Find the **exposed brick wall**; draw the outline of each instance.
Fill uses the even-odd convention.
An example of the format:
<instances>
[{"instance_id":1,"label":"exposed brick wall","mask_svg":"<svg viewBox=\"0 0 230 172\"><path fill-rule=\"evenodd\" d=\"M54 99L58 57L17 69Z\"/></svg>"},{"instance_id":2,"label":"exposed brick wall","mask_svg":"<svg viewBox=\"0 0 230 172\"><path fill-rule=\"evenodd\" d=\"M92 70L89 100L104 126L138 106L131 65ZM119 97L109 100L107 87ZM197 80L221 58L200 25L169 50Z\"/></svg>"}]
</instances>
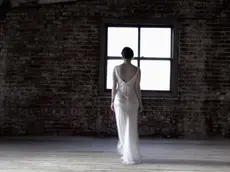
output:
<instances>
[{"instance_id":1,"label":"exposed brick wall","mask_svg":"<svg viewBox=\"0 0 230 172\"><path fill-rule=\"evenodd\" d=\"M146 135L172 137L181 136L185 138L205 138L213 136L230 136L230 130L230 80L229 76L230 70L230 21L230 11L224 0L170 0L166 1L160 0L127 0L117 1L113 0L101 1L93 0L81 2L46 5L32 8L28 7L13 9L4 20L0 21L0 51L1 55L0 66L0 87L1 91L0 98L1 107L0 116L0 130L2 135L71 135L103 133L110 135L116 135L116 128L115 119L110 110L110 99L99 95L99 70L100 48L100 22L104 17L117 18L128 18L133 19L143 17L147 19L158 17L176 17L179 23L179 97L174 99L163 98L159 99L144 99L145 110L139 117L139 131L141 135Z\"/></svg>"}]
</instances>

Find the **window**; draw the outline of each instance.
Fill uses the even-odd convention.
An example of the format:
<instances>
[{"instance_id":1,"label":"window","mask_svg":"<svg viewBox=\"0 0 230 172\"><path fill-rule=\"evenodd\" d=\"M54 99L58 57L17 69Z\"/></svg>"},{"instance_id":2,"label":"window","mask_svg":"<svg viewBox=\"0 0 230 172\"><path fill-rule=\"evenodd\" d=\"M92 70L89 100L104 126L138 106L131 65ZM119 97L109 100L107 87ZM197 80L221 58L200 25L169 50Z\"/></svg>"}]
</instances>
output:
<instances>
[{"instance_id":1,"label":"window","mask_svg":"<svg viewBox=\"0 0 230 172\"><path fill-rule=\"evenodd\" d=\"M112 72L114 67L122 63L121 54L122 49L127 46L133 49L134 53L134 58L131 63L136 66L140 67L142 73L141 84L141 88L144 96L177 96L177 39L176 33L177 31L176 24L172 22L153 21L150 23L141 23L137 22L109 21L104 21L102 25L101 32L102 39L101 42L101 52L100 75L100 88L101 93L110 93L110 89L112 88Z\"/></svg>"}]
</instances>

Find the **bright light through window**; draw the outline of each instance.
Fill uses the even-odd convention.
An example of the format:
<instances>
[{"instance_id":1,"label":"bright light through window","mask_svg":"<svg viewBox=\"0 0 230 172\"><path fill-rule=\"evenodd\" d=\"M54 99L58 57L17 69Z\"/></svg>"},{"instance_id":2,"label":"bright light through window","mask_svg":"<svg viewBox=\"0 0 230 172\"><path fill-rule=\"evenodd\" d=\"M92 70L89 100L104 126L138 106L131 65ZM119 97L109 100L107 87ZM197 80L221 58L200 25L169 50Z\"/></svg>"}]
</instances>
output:
<instances>
[{"instance_id":1,"label":"bright light through window","mask_svg":"<svg viewBox=\"0 0 230 172\"><path fill-rule=\"evenodd\" d=\"M144 60L140 62L140 66L142 74L141 83L141 89L144 90L152 90L165 91L169 91L170 89L170 61L150 61Z\"/></svg>"},{"instance_id":2,"label":"bright light through window","mask_svg":"<svg viewBox=\"0 0 230 172\"><path fill-rule=\"evenodd\" d=\"M141 47L140 54L141 57L151 57L170 58L171 56L171 28L141 28L141 38L140 43Z\"/></svg>"},{"instance_id":3,"label":"bright light through window","mask_svg":"<svg viewBox=\"0 0 230 172\"><path fill-rule=\"evenodd\" d=\"M120 57L122 49L127 46L133 49L134 53L134 56L137 57L138 55L138 28L126 27L109 27L108 30L108 40L107 38L108 44L107 55L109 56Z\"/></svg>"}]
</instances>

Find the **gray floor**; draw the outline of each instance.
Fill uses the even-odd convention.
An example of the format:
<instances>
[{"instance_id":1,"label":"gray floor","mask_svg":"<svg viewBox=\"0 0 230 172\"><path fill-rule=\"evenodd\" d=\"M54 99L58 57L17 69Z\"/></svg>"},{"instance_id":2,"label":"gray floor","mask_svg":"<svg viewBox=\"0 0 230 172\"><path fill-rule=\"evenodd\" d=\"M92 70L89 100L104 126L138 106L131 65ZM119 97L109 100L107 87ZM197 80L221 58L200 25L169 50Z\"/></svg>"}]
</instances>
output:
<instances>
[{"instance_id":1,"label":"gray floor","mask_svg":"<svg viewBox=\"0 0 230 172\"><path fill-rule=\"evenodd\" d=\"M137 165L122 165L120 159L116 152L116 138L101 138L79 137L12 137L10 138L1 138L0 143L0 172L80 172L105 172L109 171L116 172L143 172L147 171L156 172L197 172L201 171L226 172L230 172L230 140L214 141L195 141L171 140L141 139L141 150L144 163Z\"/></svg>"}]
</instances>

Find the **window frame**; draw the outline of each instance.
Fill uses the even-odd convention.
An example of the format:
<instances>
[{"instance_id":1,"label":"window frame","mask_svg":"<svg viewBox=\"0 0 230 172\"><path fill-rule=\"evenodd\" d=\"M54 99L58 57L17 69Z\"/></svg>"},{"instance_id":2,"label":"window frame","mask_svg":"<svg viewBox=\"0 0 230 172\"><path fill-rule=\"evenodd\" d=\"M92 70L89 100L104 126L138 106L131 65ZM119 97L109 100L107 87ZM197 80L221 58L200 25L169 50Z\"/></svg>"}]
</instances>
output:
<instances>
[{"instance_id":1,"label":"window frame","mask_svg":"<svg viewBox=\"0 0 230 172\"><path fill-rule=\"evenodd\" d=\"M107 28L110 27L140 27L138 28L145 27L170 27L171 29L171 58L152 58L150 57L144 58L142 56L140 60L170 60L171 62L170 75L170 86L171 90L169 91L162 91L146 90L142 90L142 94L143 98L166 97L177 97L178 95L178 25L175 19L154 19L146 21L140 20L130 20L106 19L102 20L101 25L101 50L99 78L99 88L100 86L99 94L103 96L110 96L111 92L111 89L106 89L106 85L107 63L108 60L107 55ZM118 57L114 58L113 56L114 61L116 59L121 59L121 57ZM140 42L140 34L138 34L138 39ZM140 45L139 43L138 46L138 50L140 50ZM138 53L138 57L140 57L140 51Z\"/></svg>"}]
</instances>

